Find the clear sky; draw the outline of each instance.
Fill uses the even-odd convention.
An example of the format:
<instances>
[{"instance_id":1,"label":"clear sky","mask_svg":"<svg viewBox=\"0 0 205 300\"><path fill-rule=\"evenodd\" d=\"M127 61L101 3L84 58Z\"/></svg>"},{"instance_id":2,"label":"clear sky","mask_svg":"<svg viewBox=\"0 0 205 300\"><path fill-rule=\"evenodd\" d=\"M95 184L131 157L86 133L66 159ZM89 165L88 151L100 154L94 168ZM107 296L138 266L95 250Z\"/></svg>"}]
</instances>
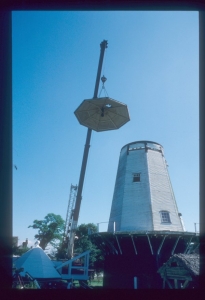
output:
<instances>
[{"instance_id":1,"label":"clear sky","mask_svg":"<svg viewBox=\"0 0 205 300\"><path fill-rule=\"evenodd\" d=\"M194 231L194 224L199 222L199 100L199 61L198 12L144 12L138 11L123 12L67 11L61 12L17 11L12 13L13 97L13 164L18 167L13 169L13 235L19 237L19 243L28 238L31 246L37 231L27 227L32 224L34 219L42 219L49 213L60 214L65 220L71 184L78 184L87 129L79 124L73 112L83 100L93 97L95 83L100 51L100 44L104 39L108 41L102 72L107 78L105 86L109 97L128 105L131 121L118 130L97 133L93 131L83 193L83 197L78 224L108 222L114 189L120 150L127 143L140 140L148 140L158 142L164 147L165 157L168 163L170 176L179 211L182 215L187 231ZM100 231L107 231L107 224L100 225Z\"/></svg>"}]
</instances>

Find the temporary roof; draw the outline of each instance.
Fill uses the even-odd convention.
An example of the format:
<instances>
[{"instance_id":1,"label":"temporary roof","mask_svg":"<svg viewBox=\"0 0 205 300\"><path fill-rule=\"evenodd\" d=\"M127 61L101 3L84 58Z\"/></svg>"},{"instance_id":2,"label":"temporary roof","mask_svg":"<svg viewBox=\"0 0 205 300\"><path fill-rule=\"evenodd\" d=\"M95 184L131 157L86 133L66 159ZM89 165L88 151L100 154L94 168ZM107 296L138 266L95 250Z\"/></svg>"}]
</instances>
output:
<instances>
[{"instance_id":1,"label":"temporary roof","mask_svg":"<svg viewBox=\"0 0 205 300\"><path fill-rule=\"evenodd\" d=\"M85 126L98 132L100 131L104 131L118 129L130 120L128 109L126 105L122 103L108 97L102 97L104 98L99 98L87 99L82 102L78 108L74 112L80 124Z\"/></svg>"},{"instance_id":2,"label":"temporary roof","mask_svg":"<svg viewBox=\"0 0 205 300\"><path fill-rule=\"evenodd\" d=\"M24 269L23 273L22 271L21 273L23 277L27 271L33 278L38 279L61 279L61 278L60 274L56 271L52 262L48 256L46 255L41 247L37 246L37 247L33 248L28 251L15 261L15 266L18 270L20 268L24 268Z\"/></svg>"}]
</instances>

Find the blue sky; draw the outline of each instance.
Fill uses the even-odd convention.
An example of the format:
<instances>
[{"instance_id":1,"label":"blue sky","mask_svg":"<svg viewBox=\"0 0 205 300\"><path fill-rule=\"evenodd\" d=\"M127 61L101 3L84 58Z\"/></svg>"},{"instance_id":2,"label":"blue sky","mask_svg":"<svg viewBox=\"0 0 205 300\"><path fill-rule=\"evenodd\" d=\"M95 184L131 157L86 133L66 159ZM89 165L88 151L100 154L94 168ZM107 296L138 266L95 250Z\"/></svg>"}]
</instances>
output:
<instances>
[{"instance_id":1,"label":"blue sky","mask_svg":"<svg viewBox=\"0 0 205 300\"><path fill-rule=\"evenodd\" d=\"M37 231L27 227L36 219L43 219L48 212L59 214L65 219L71 183L78 184L79 177L87 129L79 124L73 112L83 100L93 97L95 83L100 51L100 43L105 39L109 41L105 55L102 74L108 77L105 86L109 97L128 105L131 121L118 130L98 133L93 131L80 212L79 223L91 223L108 222L111 206L120 151L126 143L141 140L150 140L159 143L164 147L165 157L169 165L169 172L179 210L182 214L187 231L194 231L194 222L199 223L199 132L198 128L199 118L199 95L198 12L143 12L139 11L125 12L66 11L62 12L17 11L12 13L13 102L13 162L17 167L13 172L13 235L19 237L19 243L28 238L31 244ZM100 231L107 231L107 223L100 224Z\"/></svg>"}]
</instances>

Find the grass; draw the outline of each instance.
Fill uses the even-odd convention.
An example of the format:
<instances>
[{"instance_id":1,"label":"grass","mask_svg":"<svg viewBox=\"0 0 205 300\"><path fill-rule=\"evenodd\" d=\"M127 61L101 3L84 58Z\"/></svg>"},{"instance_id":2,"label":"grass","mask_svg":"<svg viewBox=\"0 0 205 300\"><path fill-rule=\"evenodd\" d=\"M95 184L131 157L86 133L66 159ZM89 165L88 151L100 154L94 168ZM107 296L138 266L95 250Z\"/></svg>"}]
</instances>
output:
<instances>
[{"instance_id":1,"label":"grass","mask_svg":"<svg viewBox=\"0 0 205 300\"><path fill-rule=\"evenodd\" d=\"M103 287L103 278L102 277L100 278L94 278L94 279L89 281L89 285L95 287Z\"/></svg>"},{"instance_id":2,"label":"grass","mask_svg":"<svg viewBox=\"0 0 205 300\"><path fill-rule=\"evenodd\" d=\"M103 278L101 277L99 278L95 278L91 280L88 281L88 285L92 287L103 287ZM80 287L78 280L74 280L75 287L78 288Z\"/></svg>"}]
</instances>

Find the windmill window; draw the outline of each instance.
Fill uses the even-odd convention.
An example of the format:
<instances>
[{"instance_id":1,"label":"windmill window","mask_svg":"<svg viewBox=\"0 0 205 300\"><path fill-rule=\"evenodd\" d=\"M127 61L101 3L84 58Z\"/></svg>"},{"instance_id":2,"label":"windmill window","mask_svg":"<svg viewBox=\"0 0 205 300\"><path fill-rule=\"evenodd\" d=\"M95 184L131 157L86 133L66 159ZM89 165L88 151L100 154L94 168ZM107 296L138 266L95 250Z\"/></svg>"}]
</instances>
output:
<instances>
[{"instance_id":1,"label":"windmill window","mask_svg":"<svg viewBox=\"0 0 205 300\"><path fill-rule=\"evenodd\" d=\"M140 173L136 173L134 174L133 175L133 182L140 182Z\"/></svg>"},{"instance_id":2,"label":"windmill window","mask_svg":"<svg viewBox=\"0 0 205 300\"><path fill-rule=\"evenodd\" d=\"M162 211L160 212L161 218L161 222L164 223L171 223L170 216L168 211Z\"/></svg>"}]
</instances>

